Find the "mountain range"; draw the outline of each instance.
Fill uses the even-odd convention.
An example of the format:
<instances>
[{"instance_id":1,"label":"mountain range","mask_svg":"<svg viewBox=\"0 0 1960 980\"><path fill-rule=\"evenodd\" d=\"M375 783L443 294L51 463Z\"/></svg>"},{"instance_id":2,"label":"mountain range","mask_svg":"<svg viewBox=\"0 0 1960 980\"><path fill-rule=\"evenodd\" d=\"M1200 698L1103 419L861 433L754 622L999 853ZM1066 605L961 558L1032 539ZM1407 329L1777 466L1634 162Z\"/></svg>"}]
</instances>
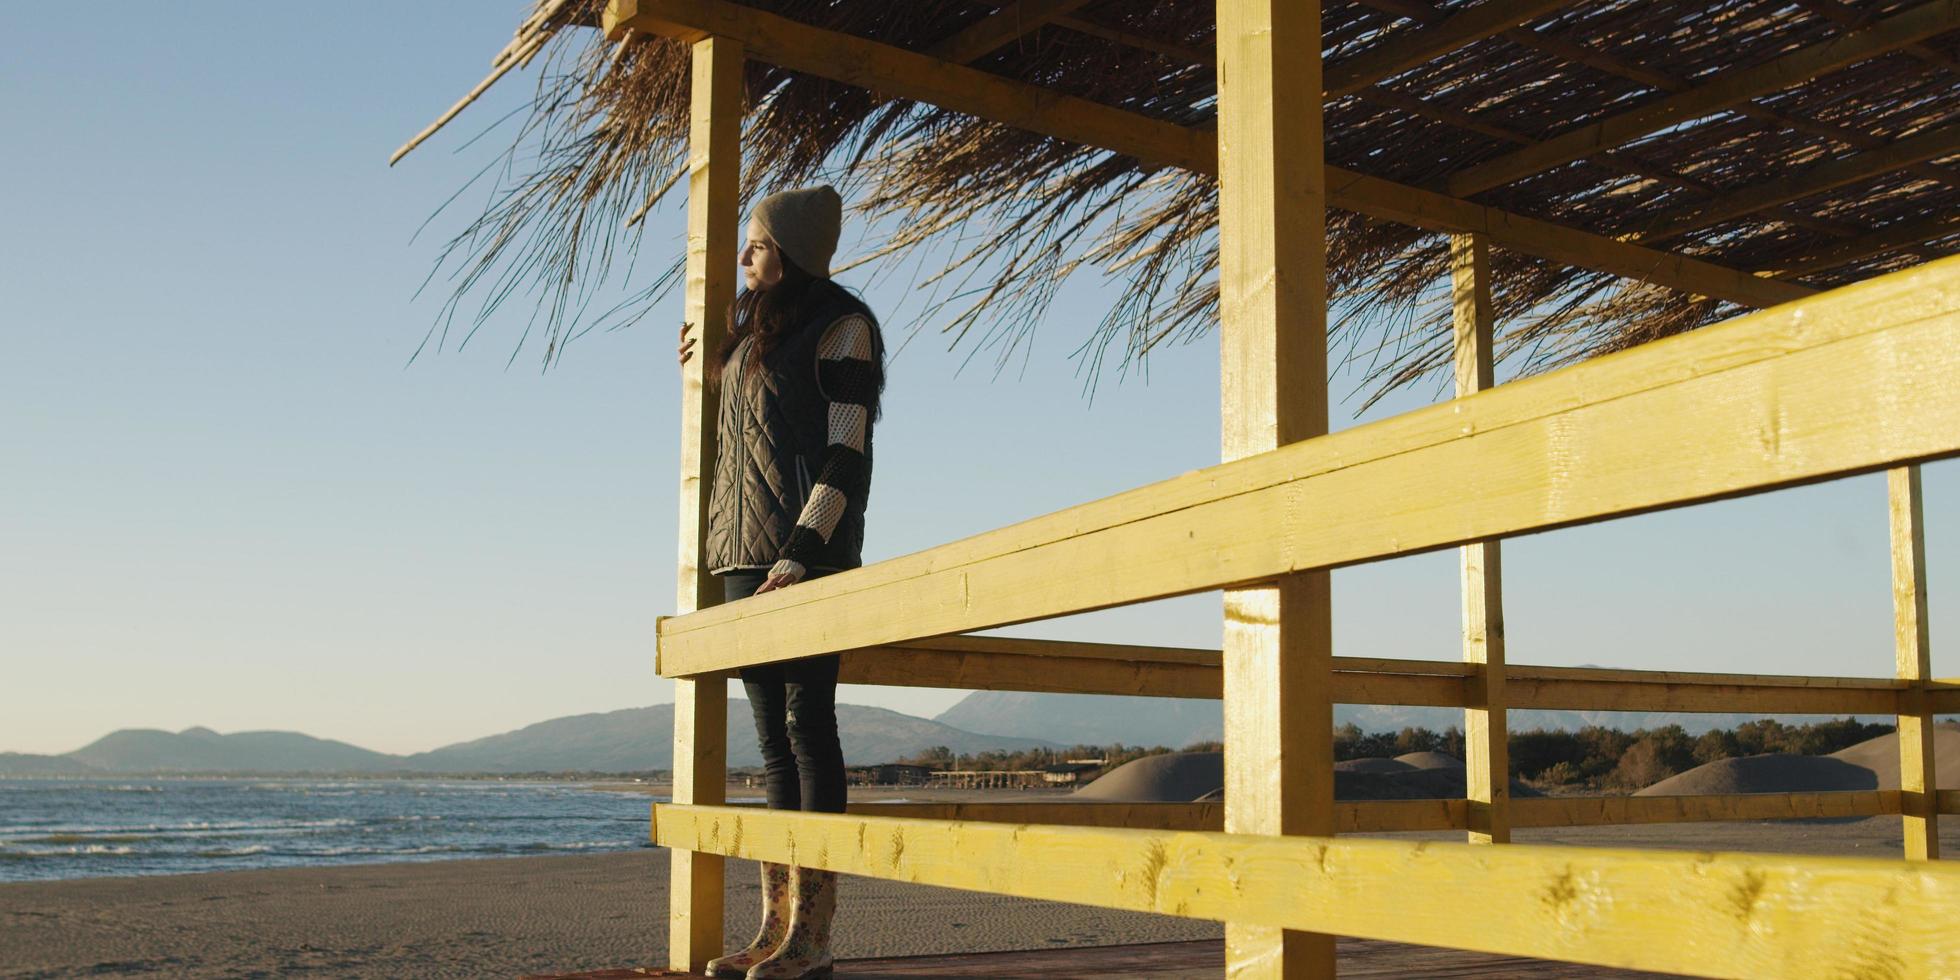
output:
<instances>
[{"instance_id":1,"label":"mountain range","mask_svg":"<svg viewBox=\"0 0 1960 980\"><path fill-rule=\"evenodd\" d=\"M128 729L115 732L62 756L0 753L0 774L67 775L174 772L497 773L530 772L632 772L671 769L674 705L663 705L565 717L534 724L517 730L410 755L392 755L298 733L269 731L222 734L200 727L173 733L154 729ZM854 764L882 763L941 745L960 753L1042 747L1049 744L1034 738L972 733L930 720L875 707L839 704L839 727L846 758ZM740 767L761 764L747 701L731 700L728 713L729 765Z\"/></svg>"},{"instance_id":2,"label":"mountain range","mask_svg":"<svg viewBox=\"0 0 1960 980\"><path fill-rule=\"evenodd\" d=\"M267 731L220 734L204 727L172 732L150 729L122 729L62 756L0 753L0 775L51 775L176 772L495 773L538 772L634 772L671 769L673 704L556 718L508 732L409 755L394 755L292 732ZM869 706L839 705L839 724L846 758L854 765L887 762L942 745L957 753L1117 743L1175 748L1222 739L1222 712L1218 701L1008 692L975 692L931 720ZM1578 728L1594 724L1630 730L1678 724L1693 734L1736 725L1760 716L1737 714L1684 714L1519 710L1510 714L1511 730ZM1336 705L1334 721L1374 732L1421 726L1437 731L1462 723L1461 710L1429 707ZM760 765L746 701L730 701L728 729L729 765L739 767Z\"/></svg>"}]
</instances>

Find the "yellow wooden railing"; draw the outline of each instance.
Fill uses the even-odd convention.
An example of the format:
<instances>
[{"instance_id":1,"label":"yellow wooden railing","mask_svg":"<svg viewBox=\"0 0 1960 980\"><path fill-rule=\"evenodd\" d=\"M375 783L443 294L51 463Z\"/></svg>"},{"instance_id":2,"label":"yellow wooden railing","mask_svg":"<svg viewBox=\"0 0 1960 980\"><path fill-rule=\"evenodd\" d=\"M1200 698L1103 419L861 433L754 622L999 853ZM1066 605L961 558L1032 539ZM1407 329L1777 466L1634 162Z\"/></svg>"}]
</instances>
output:
<instances>
[{"instance_id":1,"label":"yellow wooden railing","mask_svg":"<svg viewBox=\"0 0 1960 980\"><path fill-rule=\"evenodd\" d=\"M1336 934L1711 976L1960 976L1960 873L1937 861L1937 814L1960 809L1960 796L1933 786L1932 715L1960 709L1960 684L1930 678L1918 463L1960 454L1960 257L1820 294L1785 275L1752 272L1325 164L1316 0L1217 0L1217 128L1186 126L725 0L611 0L603 27L622 48L652 34L689 43L692 61L686 314L706 351L725 338L734 285L744 65L751 59L1217 180L1222 464L922 552L724 606L701 557L717 415L697 356L683 369L678 613L658 625L658 671L675 680L674 802L654 807L654 838L672 850L669 963L697 970L723 943L723 856L758 858L915 882L1222 920L1233 976L1331 976ZM1501 538L1879 470L1889 472L1897 667L1893 679L1792 677L1531 667L1506 664L1501 595ZM727 675L742 666L836 652L851 683L1223 699L1226 801L1222 805L902 804L825 816L724 806ZM1507 712L1519 708L1894 714L1900 721L1901 789L1881 792L1513 801L1508 797ZM1457 399L1360 428L1327 435L1325 213L1328 206L1449 236ZM1491 247L1759 309L1732 321L1523 381L1492 386ZM1460 549L1464 661L1447 663L1333 657L1329 569L1442 548ZM1909 861L1638 852L1507 844L1514 827L1900 814ZM1338 804L1332 798L1331 710L1335 702L1461 706L1466 713L1466 798ZM1214 589L1225 592L1220 651L966 636L974 631ZM1392 71L1431 56L1432 33L1421 31L1370 56ZM1341 839L1342 832L1462 829L1464 844ZM1468 16L1529 16L1500 4L1477 4Z\"/></svg>"},{"instance_id":2,"label":"yellow wooden railing","mask_svg":"<svg viewBox=\"0 0 1960 980\"><path fill-rule=\"evenodd\" d=\"M1925 678L1923 532L1918 526L1916 464L1960 453L1960 258L1952 258L1741 317L1733 321L1351 430L1289 445L887 562L659 622L659 672L708 686L738 667L840 651L849 683L1219 698L1221 652L956 635L987 628L1212 589L1877 470L1892 470L1903 658L1899 678L1776 676L1508 666L1495 714L1518 708L1891 714L1921 727L1937 712L1960 710L1960 683ZM1406 842L1218 832L1225 808L1216 804L905 804L857 807L841 816L681 803L655 806L655 840L678 851L787 862L876 877L1264 926L1711 976L1960 976L1960 870L1932 862ZM1932 850L1932 812L1957 812L1960 793L1928 794L1929 749L1909 762L1902 791L1491 801L1505 827L1896 814L1917 819L1920 851ZM1329 702L1475 705L1484 664L1333 658ZM1475 828L1470 800L1337 803L1338 831ZM697 779L715 766L724 746L693 743L679 730Z\"/></svg>"}]
</instances>

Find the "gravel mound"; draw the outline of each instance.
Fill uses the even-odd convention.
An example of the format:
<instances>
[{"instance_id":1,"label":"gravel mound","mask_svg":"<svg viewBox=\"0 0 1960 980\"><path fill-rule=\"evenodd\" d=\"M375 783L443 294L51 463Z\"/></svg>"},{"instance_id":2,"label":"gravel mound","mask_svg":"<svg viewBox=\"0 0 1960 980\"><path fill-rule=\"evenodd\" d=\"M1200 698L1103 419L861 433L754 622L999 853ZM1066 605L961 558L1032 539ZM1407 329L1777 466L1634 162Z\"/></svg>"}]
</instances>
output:
<instances>
[{"instance_id":1,"label":"gravel mound","mask_svg":"<svg viewBox=\"0 0 1960 980\"><path fill-rule=\"evenodd\" d=\"M1337 762L1333 768L1338 772L1386 773L1405 772L1420 768L1398 759L1380 758L1363 758Z\"/></svg>"},{"instance_id":2,"label":"gravel mound","mask_svg":"<svg viewBox=\"0 0 1960 980\"><path fill-rule=\"evenodd\" d=\"M1174 802L1215 801L1223 798L1223 753L1214 751L1174 753L1145 757L1119 767L1072 794L1073 799L1113 802ZM1386 771L1359 771L1335 767L1335 795L1338 800L1443 799L1464 797L1467 788L1461 762L1453 768L1416 769L1396 760L1352 760L1356 762L1395 763L1397 768ZM1513 781L1513 797L1533 797L1541 794Z\"/></svg>"},{"instance_id":3,"label":"gravel mound","mask_svg":"<svg viewBox=\"0 0 1960 980\"><path fill-rule=\"evenodd\" d=\"M1635 796L1658 796L1816 792L1877 789L1878 781L1874 770L1836 758L1777 754L1764 754L1715 761L1668 778L1636 792Z\"/></svg>"},{"instance_id":4,"label":"gravel mound","mask_svg":"<svg viewBox=\"0 0 1960 980\"><path fill-rule=\"evenodd\" d=\"M1417 769L1455 769L1461 771L1466 767L1464 761L1448 754L1436 751L1426 751L1403 754L1394 759Z\"/></svg>"},{"instance_id":5,"label":"gravel mound","mask_svg":"<svg viewBox=\"0 0 1960 980\"><path fill-rule=\"evenodd\" d=\"M1899 788L1898 738L1896 734L1887 734L1844 749L1828 757L1869 769L1875 774L1878 789L1890 790ZM1938 789L1960 789L1960 725L1945 723L1936 726L1934 756L1936 764Z\"/></svg>"}]
</instances>

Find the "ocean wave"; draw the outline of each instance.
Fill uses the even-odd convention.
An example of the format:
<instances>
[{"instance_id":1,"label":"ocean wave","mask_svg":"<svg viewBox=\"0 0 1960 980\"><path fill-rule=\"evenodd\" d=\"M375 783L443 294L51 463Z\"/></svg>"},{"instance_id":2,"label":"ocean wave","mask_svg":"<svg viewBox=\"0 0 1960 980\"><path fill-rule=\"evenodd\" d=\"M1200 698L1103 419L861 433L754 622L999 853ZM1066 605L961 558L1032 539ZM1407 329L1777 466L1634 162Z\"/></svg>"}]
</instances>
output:
<instances>
[{"instance_id":1,"label":"ocean wave","mask_svg":"<svg viewBox=\"0 0 1960 980\"><path fill-rule=\"evenodd\" d=\"M95 835L91 834L60 833L36 837L13 838L0 843L34 845L125 844L142 842L155 839L154 835L112 834Z\"/></svg>"},{"instance_id":2,"label":"ocean wave","mask_svg":"<svg viewBox=\"0 0 1960 980\"><path fill-rule=\"evenodd\" d=\"M137 850L126 845L81 845L33 850L22 850L10 848L0 849L0 859L17 860L78 857L121 857L135 855Z\"/></svg>"},{"instance_id":3,"label":"ocean wave","mask_svg":"<svg viewBox=\"0 0 1960 980\"><path fill-rule=\"evenodd\" d=\"M192 852L194 857L203 858L224 858L250 856L268 853L270 849L264 845L251 845L240 848L226 848L202 850Z\"/></svg>"},{"instance_id":4,"label":"ocean wave","mask_svg":"<svg viewBox=\"0 0 1960 980\"><path fill-rule=\"evenodd\" d=\"M245 820L187 821L171 824L50 824L0 827L0 838L22 833L55 835L60 834L93 835L138 834L150 835L173 834L189 836L217 832L270 832L292 830L298 831L358 825L362 821L350 818L329 818L309 820L275 819Z\"/></svg>"},{"instance_id":5,"label":"ocean wave","mask_svg":"<svg viewBox=\"0 0 1960 980\"><path fill-rule=\"evenodd\" d=\"M313 856L336 857L359 855L407 855L437 853L465 853L488 852L494 850L481 845L430 844L411 847L361 846L341 846L312 849L298 849L282 850L276 853L284 856L305 857Z\"/></svg>"}]
</instances>

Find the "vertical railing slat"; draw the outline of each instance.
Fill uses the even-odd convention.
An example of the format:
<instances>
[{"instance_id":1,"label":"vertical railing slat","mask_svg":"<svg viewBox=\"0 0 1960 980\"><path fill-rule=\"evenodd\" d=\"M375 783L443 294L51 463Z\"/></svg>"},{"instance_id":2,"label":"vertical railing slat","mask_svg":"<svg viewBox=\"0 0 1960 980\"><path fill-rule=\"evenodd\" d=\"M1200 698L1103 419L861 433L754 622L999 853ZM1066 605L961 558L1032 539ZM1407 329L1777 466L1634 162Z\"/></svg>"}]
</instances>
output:
<instances>
[{"instance_id":1,"label":"vertical railing slat","mask_svg":"<svg viewBox=\"0 0 1960 980\"><path fill-rule=\"evenodd\" d=\"M1510 840L1508 733L1505 700L1505 653L1501 590L1500 542L1491 539L1460 548L1464 658L1481 668L1467 680L1465 719L1465 748L1468 839L1473 843L1504 843ZM1462 233L1450 237L1456 396L1461 397L1485 390L1494 385L1493 328L1488 241L1482 233Z\"/></svg>"},{"instance_id":2,"label":"vertical railing slat","mask_svg":"<svg viewBox=\"0 0 1960 980\"><path fill-rule=\"evenodd\" d=\"M703 561L716 442L716 400L708 393L706 372L711 353L727 333L726 316L734 296L744 54L740 42L711 37L693 43L685 319L695 325L696 353L682 369L681 475L677 611L683 613L721 602L721 590ZM724 803L726 777L727 683L722 676L676 679L672 794L674 802L711 805ZM669 966L698 973L721 951L723 936L723 857L677 849L670 851Z\"/></svg>"},{"instance_id":3,"label":"vertical railing slat","mask_svg":"<svg viewBox=\"0 0 1960 980\"><path fill-rule=\"evenodd\" d=\"M1220 0L1217 6L1222 455L1228 460L1244 457L1327 432L1324 176L1320 98L1320 12L1318 0ZM1224 592L1225 827L1233 833L1331 835L1335 830L1332 785L1331 599L1325 570L1285 576L1273 584ZM1227 923L1227 975L1241 978L1333 976L1333 936Z\"/></svg>"},{"instance_id":4,"label":"vertical railing slat","mask_svg":"<svg viewBox=\"0 0 1960 980\"><path fill-rule=\"evenodd\" d=\"M1912 685L1901 692L1897 727L1900 762L1900 783L1905 855L1912 860L1938 858L1936 770L1934 752L1934 718L1926 699L1926 684L1931 678L1922 497L1920 466L1912 465L1888 470L1888 487L1897 675Z\"/></svg>"}]
</instances>

